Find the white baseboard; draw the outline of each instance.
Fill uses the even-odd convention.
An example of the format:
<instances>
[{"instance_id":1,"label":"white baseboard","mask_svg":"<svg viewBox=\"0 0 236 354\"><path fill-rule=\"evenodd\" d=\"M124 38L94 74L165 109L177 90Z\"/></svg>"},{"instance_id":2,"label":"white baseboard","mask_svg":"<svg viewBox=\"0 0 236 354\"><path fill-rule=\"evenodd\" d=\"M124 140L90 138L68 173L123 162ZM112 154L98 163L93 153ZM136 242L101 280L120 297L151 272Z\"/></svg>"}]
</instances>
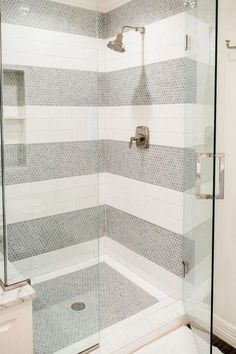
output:
<instances>
[{"instance_id":1,"label":"white baseboard","mask_svg":"<svg viewBox=\"0 0 236 354\"><path fill-rule=\"evenodd\" d=\"M235 348L236 348L236 327L224 320L220 317L216 315L214 317L214 334L224 341L226 342Z\"/></svg>"}]
</instances>

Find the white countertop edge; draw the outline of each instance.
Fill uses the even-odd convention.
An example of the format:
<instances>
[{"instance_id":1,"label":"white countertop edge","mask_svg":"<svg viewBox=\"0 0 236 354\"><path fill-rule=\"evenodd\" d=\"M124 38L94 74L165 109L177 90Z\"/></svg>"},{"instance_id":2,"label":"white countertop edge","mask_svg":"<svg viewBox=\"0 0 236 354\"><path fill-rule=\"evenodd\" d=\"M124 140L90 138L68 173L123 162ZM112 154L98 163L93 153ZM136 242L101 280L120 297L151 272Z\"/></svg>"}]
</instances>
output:
<instances>
[{"instance_id":1,"label":"white countertop edge","mask_svg":"<svg viewBox=\"0 0 236 354\"><path fill-rule=\"evenodd\" d=\"M31 300L35 297L35 292L33 288L29 285L26 285L12 290L6 291L0 286L0 311L11 307L25 302Z\"/></svg>"}]
</instances>

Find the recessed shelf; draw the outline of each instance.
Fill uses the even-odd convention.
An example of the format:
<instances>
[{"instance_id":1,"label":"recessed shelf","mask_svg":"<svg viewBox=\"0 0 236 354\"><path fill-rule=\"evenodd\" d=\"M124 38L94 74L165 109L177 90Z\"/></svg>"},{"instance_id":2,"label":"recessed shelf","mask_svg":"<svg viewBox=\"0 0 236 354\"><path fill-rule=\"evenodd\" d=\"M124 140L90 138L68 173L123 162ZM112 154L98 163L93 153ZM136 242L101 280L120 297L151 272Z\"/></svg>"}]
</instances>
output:
<instances>
[{"instance_id":1,"label":"recessed shelf","mask_svg":"<svg viewBox=\"0 0 236 354\"><path fill-rule=\"evenodd\" d=\"M24 145L26 140L25 125L25 117L26 113L25 108L25 72L19 68L11 68L7 67L3 69L3 110L4 132L4 136L5 144L15 144ZM26 152L20 150L14 151L14 158L11 159L9 154L9 164L15 166L22 165L22 160Z\"/></svg>"}]
</instances>

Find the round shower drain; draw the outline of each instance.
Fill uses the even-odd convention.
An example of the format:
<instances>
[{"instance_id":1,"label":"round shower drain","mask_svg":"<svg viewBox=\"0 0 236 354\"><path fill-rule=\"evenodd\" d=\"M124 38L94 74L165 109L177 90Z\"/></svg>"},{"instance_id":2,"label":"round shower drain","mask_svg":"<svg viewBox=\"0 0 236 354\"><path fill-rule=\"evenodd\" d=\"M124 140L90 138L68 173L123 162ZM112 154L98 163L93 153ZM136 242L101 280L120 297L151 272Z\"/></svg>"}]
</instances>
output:
<instances>
[{"instance_id":1,"label":"round shower drain","mask_svg":"<svg viewBox=\"0 0 236 354\"><path fill-rule=\"evenodd\" d=\"M80 302L76 302L75 304L74 302L71 306L72 310L77 311L81 311L85 309L86 305L84 303Z\"/></svg>"}]
</instances>

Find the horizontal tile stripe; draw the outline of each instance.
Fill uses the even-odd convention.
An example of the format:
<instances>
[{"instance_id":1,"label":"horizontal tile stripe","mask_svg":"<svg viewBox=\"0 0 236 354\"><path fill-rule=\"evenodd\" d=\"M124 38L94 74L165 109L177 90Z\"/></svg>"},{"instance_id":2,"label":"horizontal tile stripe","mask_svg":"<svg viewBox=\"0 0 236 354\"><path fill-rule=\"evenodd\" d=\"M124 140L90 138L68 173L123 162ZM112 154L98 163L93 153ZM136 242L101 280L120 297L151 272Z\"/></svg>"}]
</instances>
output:
<instances>
[{"instance_id":1,"label":"horizontal tile stripe","mask_svg":"<svg viewBox=\"0 0 236 354\"><path fill-rule=\"evenodd\" d=\"M133 0L117 8L112 10L105 14L106 32L106 37L110 37L114 35L120 31L122 26L126 24L137 26L142 26L162 19L183 12L184 9L182 0L159 0L161 1L153 0Z\"/></svg>"},{"instance_id":2,"label":"horizontal tile stripe","mask_svg":"<svg viewBox=\"0 0 236 354\"><path fill-rule=\"evenodd\" d=\"M4 70L16 70L23 73L24 81L24 95L25 105L62 106L97 106L99 101L100 78L96 72L88 71L83 71L60 69L38 67L18 66L9 65L11 66L5 66ZM3 99L4 99L4 105L9 106L16 106L17 104L15 96L13 96L14 91L7 89L5 84ZM17 78L15 78L15 82L18 83Z\"/></svg>"},{"instance_id":3,"label":"horizontal tile stripe","mask_svg":"<svg viewBox=\"0 0 236 354\"><path fill-rule=\"evenodd\" d=\"M94 71L98 71L98 59L102 65L103 60L103 54L105 46L105 40L96 38L84 36L76 34L59 32L35 28L29 28L26 26L2 23L2 42L3 64L6 65L19 65L58 68L75 70Z\"/></svg>"},{"instance_id":4,"label":"horizontal tile stripe","mask_svg":"<svg viewBox=\"0 0 236 354\"><path fill-rule=\"evenodd\" d=\"M130 1L124 0L101 3L94 0L75 2L71 0L65 4L64 0L58 1L38 0L25 0L23 4L17 0L2 0L2 20L4 23L20 25L62 32L78 34L93 37L108 38L119 32L122 26L126 23L137 25L145 25L174 15L183 12L183 5L181 0L155 1L157 0L146 0L144 5L143 0L136 0Z\"/></svg>"},{"instance_id":5,"label":"horizontal tile stripe","mask_svg":"<svg viewBox=\"0 0 236 354\"><path fill-rule=\"evenodd\" d=\"M104 219L105 221L104 206L91 208L63 214L56 215L24 222L20 223L11 224L7 226L8 235L9 259L11 262L42 254L95 239L104 234Z\"/></svg>"},{"instance_id":6,"label":"horizontal tile stripe","mask_svg":"<svg viewBox=\"0 0 236 354\"><path fill-rule=\"evenodd\" d=\"M6 184L16 184L76 176L94 174L106 171L113 174L141 181L162 187L180 191L190 190L194 186L195 176L195 172L192 166L195 166L195 154L194 150L167 146L151 145L149 149L142 150L138 149L134 146L130 150L127 142L104 140L98 141L89 141L58 143L18 145L5 145L6 167ZM106 155L105 152L105 143L106 145Z\"/></svg>"},{"instance_id":7,"label":"horizontal tile stripe","mask_svg":"<svg viewBox=\"0 0 236 354\"><path fill-rule=\"evenodd\" d=\"M2 22L32 27L52 30L62 32L73 33L93 37L104 37L105 30L104 23L104 15L96 11L86 9L81 7L70 6L57 2L45 0L26 0L22 3L17 0L3 0L1 9L2 17Z\"/></svg>"},{"instance_id":8,"label":"horizontal tile stripe","mask_svg":"<svg viewBox=\"0 0 236 354\"><path fill-rule=\"evenodd\" d=\"M114 106L168 104L179 104L188 103L211 104L213 99L212 81L213 70L208 65L196 62L192 60L183 58L173 60L147 65L143 67L139 67L107 73L97 73L89 71L83 71L59 69L36 67L14 66L6 66L4 70L8 70L6 76L6 83L4 91L4 104L7 106L16 106L18 97L16 97L7 80L14 81L16 86L22 85L23 80L25 82L24 93L25 105L48 106L98 106ZM202 87L205 87L208 86L207 94L204 94ZM11 73L9 79L9 70L17 70L17 72ZM22 73L21 78L19 85L19 73Z\"/></svg>"},{"instance_id":9,"label":"horizontal tile stripe","mask_svg":"<svg viewBox=\"0 0 236 354\"><path fill-rule=\"evenodd\" d=\"M112 174L107 173L103 174L100 174L100 196L101 204L106 204L110 206L157 225L179 234L183 234L183 193L132 179Z\"/></svg>"},{"instance_id":10,"label":"horizontal tile stripe","mask_svg":"<svg viewBox=\"0 0 236 354\"><path fill-rule=\"evenodd\" d=\"M104 161L105 153L105 141L85 141L83 142L76 142L56 143L40 144L18 145L6 145L5 148L6 170L6 183L7 185L40 181L45 180L93 174L104 171L105 167Z\"/></svg>"},{"instance_id":11,"label":"horizontal tile stripe","mask_svg":"<svg viewBox=\"0 0 236 354\"><path fill-rule=\"evenodd\" d=\"M108 40L112 40L114 37L107 40L73 34L33 28L29 32L28 27L24 26L3 23L2 28L2 38L3 64L10 65L18 65L46 67L77 70L107 72L145 65L178 58L185 56L184 48L185 18L183 13L152 23L146 26L146 34L143 38L132 31L126 33L124 39L124 44L126 48L126 52L121 55L109 50L106 45Z\"/></svg>"},{"instance_id":12,"label":"horizontal tile stripe","mask_svg":"<svg viewBox=\"0 0 236 354\"><path fill-rule=\"evenodd\" d=\"M183 248L183 238L181 235L172 232L153 224L116 209L110 207L106 207L107 232L107 236L131 250L137 253L177 275L183 278L183 263L182 265L183 256L182 252ZM186 245L188 242L188 259L192 257L192 249L193 245L191 241L186 239Z\"/></svg>"},{"instance_id":13,"label":"horizontal tile stripe","mask_svg":"<svg viewBox=\"0 0 236 354\"><path fill-rule=\"evenodd\" d=\"M108 173L119 175L144 182L179 191L187 190L193 187L195 180L195 172L192 166L195 166L195 154L194 150L164 146L154 145L150 145L150 149L138 149L134 146L130 150L128 142L112 141L106 141L106 169Z\"/></svg>"},{"instance_id":14,"label":"horizontal tile stripe","mask_svg":"<svg viewBox=\"0 0 236 354\"><path fill-rule=\"evenodd\" d=\"M81 141L97 140L99 135L98 129L99 127L98 120L98 111L97 107L89 107L59 106L55 107L45 106L32 106L22 107L21 112L14 106L4 106L5 127L4 125L5 141L6 144L15 144L25 142L26 144L60 142ZM22 127L24 127L24 134L22 134Z\"/></svg>"},{"instance_id":15,"label":"horizontal tile stripe","mask_svg":"<svg viewBox=\"0 0 236 354\"><path fill-rule=\"evenodd\" d=\"M199 105L196 107L190 104L168 104L166 105L128 106L117 106L101 107L99 110L99 137L110 140L126 141L127 142L134 133L137 126L148 126L150 131L150 144L179 147L189 147L204 144L205 140L205 129L209 126L212 115L212 111L210 106Z\"/></svg>"},{"instance_id":16,"label":"horizontal tile stripe","mask_svg":"<svg viewBox=\"0 0 236 354\"><path fill-rule=\"evenodd\" d=\"M143 182L107 173L71 177L27 183L6 186L6 197L7 217L8 223L14 223L83 209L105 204L116 208L135 216L180 234L183 234L183 193Z\"/></svg>"},{"instance_id":17,"label":"horizontal tile stripe","mask_svg":"<svg viewBox=\"0 0 236 354\"><path fill-rule=\"evenodd\" d=\"M104 78L105 82L105 90L104 97L105 105L111 106L130 105L146 105L161 104L194 103L196 100L196 86L195 82L196 64L193 60L183 58L152 64L141 67L131 68L123 70L106 73Z\"/></svg>"},{"instance_id":18,"label":"horizontal tile stripe","mask_svg":"<svg viewBox=\"0 0 236 354\"><path fill-rule=\"evenodd\" d=\"M111 106L98 108L94 106L83 107L79 106L28 106L20 108L13 106L4 106L5 128L5 144L18 144L24 142L27 144L95 140L98 138L103 139L123 141L127 142L134 133L136 126L143 125L148 126L150 130L150 144L179 147L190 147L204 144L205 140L205 129L211 125L212 110L212 106L202 105L194 106L190 104L166 104L168 105L136 106ZM24 125L25 136L22 136L22 125ZM17 119L18 116L25 119Z\"/></svg>"},{"instance_id":19,"label":"horizontal tile stripe","mask_svg":"<svg viewBox=\"0 0 236 354\"><path fill-rule=\"evenodd\" d=\"M7 219L8 224L14 223L63 213L98 206L99 202L99 178L97 173L92 175L88 175L64 178L27 183L12 185L7 185L5 188Z\"/></svg>"},{"instance_id":20,"label":"horizontal tile stripe","mask_svg":"<svg viewBox=\"0 0 236 354\"><path fill-rule=\"evenodd\" d=\"M82 243L45 253L39 255L26 258L18 261L14 261L14 265L17 269L24 277L26 279L31 279L32 285L39 281L45 281L45 276L52 275L56 274L53 272L57 271L57 275L61 276L61 272L62 272L71 267L83 267L92 263L90 262L97 263L98 258L98 254L103 255L106 249L105 250L106 241L105 237L101 237L98 245L98 240L97 238L90 241L86 241Z\"/></svg>"}]
</instances>

